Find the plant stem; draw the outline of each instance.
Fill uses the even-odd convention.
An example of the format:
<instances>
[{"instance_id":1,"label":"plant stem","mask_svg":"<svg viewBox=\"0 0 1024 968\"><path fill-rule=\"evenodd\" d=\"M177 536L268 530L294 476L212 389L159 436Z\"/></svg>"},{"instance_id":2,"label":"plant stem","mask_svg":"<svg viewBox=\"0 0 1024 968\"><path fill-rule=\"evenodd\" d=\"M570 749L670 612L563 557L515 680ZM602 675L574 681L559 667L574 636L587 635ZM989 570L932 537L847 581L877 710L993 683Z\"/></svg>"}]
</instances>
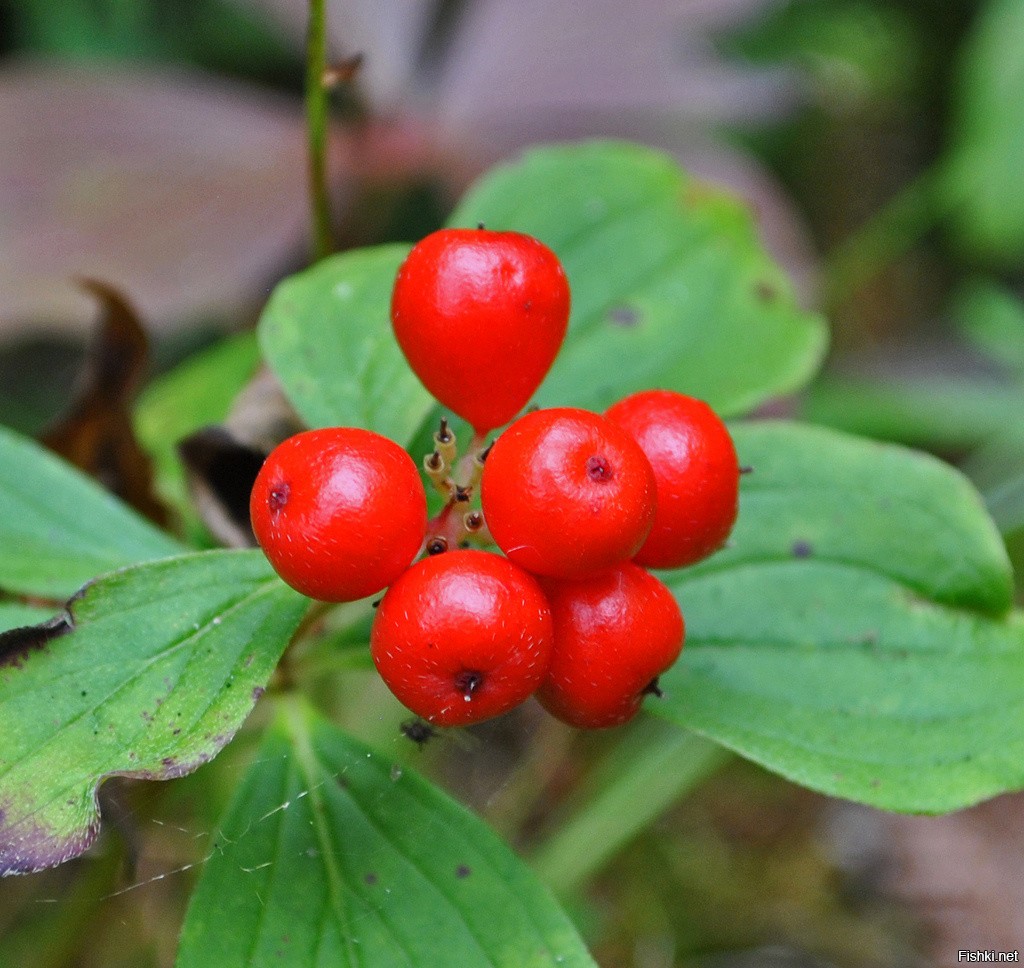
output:
<instances>
[{"instance_id":1,"label":"plant stem","mask_svg":"<svg viewBox=\"0 0 1024 968\"><path fill-rule=\"evenodd\" d=\"M307 60L305 86L305 99L309 168L309 186L311 207L314 261L321 259L333 252L329 190L327 169L328 113L328 92L323 82L324 73L327 67L326 34L326 0L309 0L309 14L307 34Z\"/></svg>"},{"instance_id":2,"label":"plant stem","mask_svg":"<svg viewBox=\"0 0 1024 968\"><path fill-rule=\"evenodd\" d=\"M902 190L830 254L824 268L823 300L827 309L833 309L846 301L865 283L905 253L947 213L948 205L944 188L947 182L946 170L940 166L925 171Z\"/></svg>"},{"instance_id":3,"label":"plant stem","mask_svg":"<svg viewBox=\"0 0 1024 968\"><path fill-rule=\"evenodd\" d=\"M531 859L533 868L555 893L564 896L575 892L619 850L670 806L691 791L727 760L730 754L719 746L676 726L652 718L637 723L636 734L626 739L609 759L604 772L608 779L584 805L545 842L540 846Z\"/></svg>"}]
</instances>

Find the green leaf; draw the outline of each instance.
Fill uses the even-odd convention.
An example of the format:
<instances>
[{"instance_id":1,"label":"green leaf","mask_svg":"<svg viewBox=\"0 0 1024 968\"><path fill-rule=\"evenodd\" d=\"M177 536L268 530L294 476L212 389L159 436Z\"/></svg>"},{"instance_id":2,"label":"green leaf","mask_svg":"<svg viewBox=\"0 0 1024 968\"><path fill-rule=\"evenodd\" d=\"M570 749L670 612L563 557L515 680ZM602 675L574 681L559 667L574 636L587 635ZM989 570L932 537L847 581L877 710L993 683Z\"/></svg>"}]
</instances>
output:
<instances>
[{"instance_id":1,"label":"green leaf","mask_svg":"<svg viewBox=\"0 0 1024 968\"><path fill-rule=\"evenodd\" d=\"M432 400L408 366L394 338L390 323L389 306L394 277L409 247L397 245L351 251L321 261L309 269L282 282L275 290L259 322L259 339L266 358L298 412L312 426L354 426L373 430L404 444L410 440L431 408Z\"/></svg>"},{"instance_id":2,"label":"green leaf","mask_svg":"<svg viewBox=\"0 0 1024 968\"><path fill-rule=\"evenodd\" d=\"M1009 414L1024 411L1024 388L989 379L969 379L957 377L924 377L896 380L847 377L832 375L817 380L803 400L801 414L805 419L841 430L885 440L945 451L970 449L1004 428Z\"/></svg>"},{"instance_id":3,"label":"green leaf","mask_svg":"<svg viewBox=\"0 0 1024 968\"><path fill-rule=\"evenodd\" d=\"M176 968L215 968L280 963L295 968L369 966L488 968L595 967L573 927L545 890L486 826L421 778L365 748L300 706L289 704L267 734L261 753L239 788L188 909Z\"/></svg>"},{"instance_id":4,"label":"green leaf","mask_svg":"<svg viewBox=\"0 0 1024 968\"><path fill-rule=\"evenodd\" d=\"M96 798L97 785L111 773L158 780L184 775L213 757L233 736L253 706L309 602L281 584L259 552L214 551L172 558L115 572L84 588L49 625L0 635L0 874L32 871L63 862L85 850L96 836L99 819Z\"/></svg>"},{"instance_id":5,"label":"green leaf","mask_svg":"<svg viewBox=\"0 0 1024 968\"><path fill-rule=\"evenodd\" d=\"M719 45L749 61L797 67L810 76L809 93L833 111L867 108L873 103L913 97L913 88L921 73L922 49L917 26L907 11L856 1L833 0L825 5L814 0L799 0L762 9L767 15L751 23L743 22L738 32Z\"/></svg>"},{"instance_id":6,"label":"green leaf","mask_svg":"<svg viewBox=\"0 0 1024 968\"><path fill-rule=\"evenodd\" d=\"M802 385L818 367L827 341L823 321L796 308L790 283L762 249L749 211L740 202L689 177L669 158L638 146L613 141L540 148L484 177L468 194L450 220L453 225L476 225L530 232L552 246L564 262L573 290L574 307L567 342L537 398L542 405L565 404L601 408L627 392L651 385L673 387L706 399L723 412L739 412ZM408 248L385 246L337 255L278 285L258 329L264 354L299 413L314 427L336 424L367 427L408 444L433 403L408 367L393 337L388 312L393 279Z\"/></svg>"},{"instance_id":7,"label":"green leaf","mask_svg":"<svg viewBox=\"0 0 1024 968\"><path fill-rule=\"evenodd\" d=\"M1020 380L1024 380L1024 303L1011 292L996 284L986 280L976 280L962 288L957 294L951 312L962 333L987 357L1013 374Z\"/></svg>"},{"instance_id":8,"label":"green leaf","mask_svg":"<svg viewBox=\"0 0 1024 968\"><path fill-rule=\"evenodd\" d=\"M188 359L150 385L140 396L135 411L136 431L142 443L154 459L159 495L184 516L191 532L198 533L198 521L187 493L183 468L176 449L177 443L196 430L221 421L226 417L235 398L255 372L259 363L259 351L254 333L248 332L226 339Z\"/></svg>"},{"instance_id":9,"label":"green leaf","mask_svg":"<svg viewBox=\"0 0 1024 968\"><path fill-rule=\"evenodd\" d=\"M801 415L812 421L846 431L946 452L970 450L1008 430L1007 415L1024 411L1024 304L1009 292L990 282L978 279L962 287L953 300L951 314L962 334L990 361L1007 372L1004 377L951 374L895 378L828 375L817 380L803 397Z\"/></svg>"},{"instance_id":10,"label":"green leaf","mask_svg":"<svg viewBox=\"0 0 1024 968\"><path fill-rule=\"evenodd\" d=\"M0 427L0 588L13 592L64 598L98 574L138 562L180 553L182 546L142 518L82 473L25 437Z\"/></svg>"},{"instance_id":11,"label":"green leaf","mask_svg":"<svg viewBox=\"0 0 1024 968\"><path fill-rule=\"evenodd\" d=\"M964 466L965 471L979 489L989 511L1004 537L1008 537L1024 531L1024 428L1017 428L1016 433L1009 433L992 438L971 454Z\"/></svg>"},{"instance_id":12,"label":"green leaf","mask_svg":"<svg viewBox=\"0 0 1024 968\"><path fill-rule=\"evenodd\" d=\"M1017 0L988 0L977 17L966 51L958 90L961 95L946 173L948 198L960 237L973 254L1013 269L1024 255L1024 198L1020 191L1020 175L1024 162L1024 48L1019 41L1024 34L1024 5Z\"/></svg>"},{"instance_id":13,"label":"green leaf","mask_svg":"<svg viewBox=\"0 0 1024 968\"><path fill-rule=\"evenodd\" d=\"M677 573L682 581L693 580L704 573L746 568L766 561L829 560L888 577L921 596L952 605L1000 614L1012 605L1012 575L1003 545L978 493L963 475L935 457L898 447L854 438L827 430L782 422L765 422L731 427L741 462L754 470L743 479L739 520L727 548L704 563Z\"/></svg>"},{"instance_id":14,"label":"green leaf","mask_svg":"<svg viewBox=\"0 0 1024 968\"><path fill-rule=\"evenodd\" d=\"M52 610L13 602L0 602L0 631L38 624L52 617Z\"/></svg>"},{"instance_id":15,"label":"green leaf","mask_svg":"<svg viewBox=\"0 0 1024 968\"><path fill-rule=\"evenodd\" d=\"M790 283L760 245L750 211L739 201L683 172L670 158L640 146L616 142L593 142L536 149L488 174L469 191L449 221L451 225L471 226L483 221L489 228L519 230L536 236L554 249L566 268L574 296L569 335L553 369L536 397L540 405L572 405L601 409L626 393L652 386L671 388L703 398L725 414L747 411L770 397L798 389L815 373L825 349L826 333L822 320L797 309Z\"/></svg>"},{"instance_id":16,"label":"green leaf","mask_svg":"<svg viewBox=\"0 0 1024 968\"><path fill-rule=\"evenodd\" d=\"M781 424L736 427L735 436L741 459L755 468L742 487L740 518L729 548L698 566L666 575L684 611L688 633L682 661L660 680L667 697L649 708L811 788L890 809L917 812L948 811L1024 785L1024 624L1019 613L998 620L1011 601L1011 577L1005 551L975 492L957 472L926 456L817 429Z\"/></svg>"}]
</instances>

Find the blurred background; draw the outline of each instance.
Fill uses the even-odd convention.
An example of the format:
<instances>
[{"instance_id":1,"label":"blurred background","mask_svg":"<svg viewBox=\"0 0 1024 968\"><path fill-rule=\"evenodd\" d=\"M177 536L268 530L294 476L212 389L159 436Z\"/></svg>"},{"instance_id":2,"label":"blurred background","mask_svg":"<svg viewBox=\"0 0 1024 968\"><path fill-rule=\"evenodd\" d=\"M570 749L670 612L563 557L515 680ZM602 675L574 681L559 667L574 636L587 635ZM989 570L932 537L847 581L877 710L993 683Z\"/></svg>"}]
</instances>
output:
<instances>
[{"instance_id":1,"label":"blurred background","mask_svg":"<svg viewBox=\"0 0 1024 968\"><path fill-rule=\"evenodd\" d=\"M417 0L329 0L330 60L336 67L329 157L335 241L340 248L419 236L437 226L465 186L491 163L535 142L600 135L629 137L669 151L695 173L734 190L750 203L766 245L794 278L804 303L828 313L834 340L825 371L806 392L766 410L928 449L959 465L977 483L1023 575L1024 571L1024 0ZM157 374L224 335L251 329L274 282L308 262L311 249L302 94L306 3L293 0L0 0L0 422L32 435L50 431L77 394L102 303L123 297L136 308L148 335L146 374ZM1024 804L1012 795L947 818L897 817L816 796L735 762L645 832L574 897L572 910L602 966L918 966L956 964L958 948L1024 948ZM211 829L246 749L244 739L224 753L212 796L209 772L171 784L106 783L108 830L90 856L54 872L0 882L0 966L169 965L201 834ZM536 724L482 726L473 757L450 741L429 755L449 786L527 850L548 822L539 798L499 779ZM532 782L556 804L565 793L534 753ZM576 762L601 756L602 737L573 739ZM154 826L173 814L177 828Z\"/></svg>"}]
</instances>

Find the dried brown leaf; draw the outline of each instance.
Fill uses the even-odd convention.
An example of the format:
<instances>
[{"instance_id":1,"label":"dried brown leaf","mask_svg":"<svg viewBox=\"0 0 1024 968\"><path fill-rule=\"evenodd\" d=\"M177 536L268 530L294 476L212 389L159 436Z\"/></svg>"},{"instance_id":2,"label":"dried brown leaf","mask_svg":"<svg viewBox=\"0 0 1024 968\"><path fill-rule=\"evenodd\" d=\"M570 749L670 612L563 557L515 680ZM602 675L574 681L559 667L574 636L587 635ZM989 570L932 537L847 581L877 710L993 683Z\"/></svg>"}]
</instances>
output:
<instances>
[{"instance_id":1,"label":"dried brown leaf","mask_svg":"<svg viewBox=\"0 0 1024 968\"><path fill-rule=\"evenodd\" d=\"M155 523L166 526L169 514L154 493L152 461L136 439L131 416L131 405L141 385L148 362L148 343L145 330L137 313L125 296L112 286L98 280L84 278L78 280L79 287L98 300L102 308L100 325L90 345L78 392L68 413L43 434L42 443L91 476Z\"/></svg>"},{"instance_id":2,"label":"dried brown leaf","mask_svg":"<svg viewBox=\"0 0 1024 968\"><path fill-rule=\"evenodd\" d=\"M249 520L249 497L257 474L267 455L282 440L303 429L298 416L286 400L278 382L271 372L264 368L253 379L236 400L229 415L223 424L204 427L179 442L178 451L185 468L187 484L195 507L204 523L217 540L229 547L250 547L256 544Z\"/></svg>"}]
</instances>

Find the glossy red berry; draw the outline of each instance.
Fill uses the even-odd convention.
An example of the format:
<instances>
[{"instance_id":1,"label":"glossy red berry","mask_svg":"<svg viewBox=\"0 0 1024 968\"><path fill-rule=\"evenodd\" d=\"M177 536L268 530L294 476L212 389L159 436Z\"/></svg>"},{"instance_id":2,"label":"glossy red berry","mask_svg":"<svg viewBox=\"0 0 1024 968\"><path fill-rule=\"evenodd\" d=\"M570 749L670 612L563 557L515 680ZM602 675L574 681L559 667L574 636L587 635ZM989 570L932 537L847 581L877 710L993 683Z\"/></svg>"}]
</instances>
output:
<instances>
[{"instance_id":1,"label":"glossy red berry","mask_svg":"<svg viewBox=\"0 0 1024 968\"><path fill-rule=\"evenodd\" d=\"M639 446L622 428L598 414L574 408L555 408L529 413L505 430L494 444L484 466L481 491L484 516L493 539L510 559L532 573L559 578L581 578L612 567L636 554L651 527L654 515L655 485L652 469Z\"/></svg>"},{"instance_id":2,"label":"glossy red berry","mask_svg":"<svg viewBox=\"0 0 1024 968\"><path fill-rule=\"evenodd\" d=\"M650 390L633 394L610 407L605 415L628 431L643 449L653 469L657 485L657 509L650 534L634 560L641 565L654 568L682 567L703 559L722 546L733 527L738 513L739 467L734 444L725 424L705 402L667 390Z\"/></svg>"},{"instance_id":3,"label":"glossy red berry","mask_svg":"<svg viewBox=\"0 0 1024 968\"><path fill-rule=\"evenodd\" d=\"M423 542L427 513L426 497L418 471L411 457L396 443L374 432L356 428L328 428L303 432L284 441L269 456L257 476L250 499L250 515L255 536L274 569L286 583L307 596L329 602L353 601L381 591L408 567Z\"/></svg>"},{"instance_id":4,"label":"glossy red berry","mask_svg":"<svg viewBox=\"0 0 1024 968\"><path fill-rule=\"evenodd\" d=\"M526 234L475 229L441 229L416 244L397 273L390 313L396 338L412 369L437 400L467 421L481 434L508 423L528 402L550 368L566 334L570 305L569 285L559 259L547 246Z\"/></svg>"},{"instance_id":5,"label":"glossy red berry","mask_svg":"<svg viewBox=\"0 0 1024 968\"><path fill-rule=\"evenodd\" d=\"M550 713L570 725L582 728L603 728L624 723L636 714L646 693L657 691L656 678L673 664L682 650L685 624L674 596L656 577L628 561L610 572L579 582L542 582L552 610L555 643L548 673L536 696Z\"/></svg>"},{"instance_id":6,"label":"glossy red berry","mask_svg":"<svg viewBox=\"0 0 1024 968\"><path fill-rule=\"evenodd\" d=\"M501 556L481 551L457 550L420 560L390 587L377 610L371 634L371 656L383 680L404 705L430 723L443 726L465 726L508 712L534 693L548 669L552 644L551 614L545 596L535 579Z\"/></svg>"}]
</instances>

